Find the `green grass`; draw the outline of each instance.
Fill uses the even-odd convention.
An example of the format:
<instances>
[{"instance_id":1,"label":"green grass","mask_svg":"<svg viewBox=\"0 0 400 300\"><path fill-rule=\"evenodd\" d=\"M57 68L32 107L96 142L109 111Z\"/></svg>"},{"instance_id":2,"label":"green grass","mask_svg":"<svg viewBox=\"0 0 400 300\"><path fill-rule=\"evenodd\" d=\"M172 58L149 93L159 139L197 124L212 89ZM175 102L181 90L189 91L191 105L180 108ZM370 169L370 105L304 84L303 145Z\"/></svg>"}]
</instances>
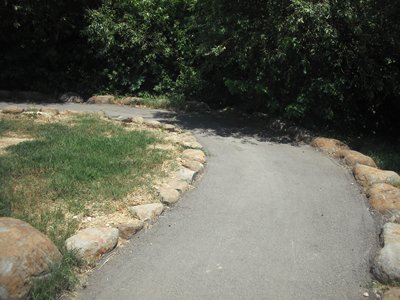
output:
<instances>
[{"instance_id":1,"label":"green grass","mask_svg":"<svg viewBox=\"0 0 400 300\"><path fill-rule=\"evenodd\" d=\"M400 143L392 138L371 136L371 137L352 138L348 138L347 140L349 147L364 154L372 157L380 168L386 170L391 170L400 173Z\"/></svg>"},{"instance_id":2,"label":"green grass","mask_svg":"<svg viewBox=\"0 0 400 300\"><path fill-rule=\"evenodd\" d=\"M72 235L76 229L77 223L71 216L92 210L111 212L113 204L134 190L148 187L153 176L158 173L163 162L171 157L167 151L149 149L149 145L160 142L156 136L146 131L129 131L118 125L91 115L84 115L57 123L41 123L29 118L4 118L0 120L0 137L12 134L29 136L35 139L8 147L6 155L0 155L0 216L9 216L18 218L26 221L50 237L64 255L63 261L55 269L51 278L36 285L32 293L32 299L53 299L61 288L70 288L76 280L72 271L79 263L75 257L64 249L64 240Z\"/></svg>"}]
</instances>

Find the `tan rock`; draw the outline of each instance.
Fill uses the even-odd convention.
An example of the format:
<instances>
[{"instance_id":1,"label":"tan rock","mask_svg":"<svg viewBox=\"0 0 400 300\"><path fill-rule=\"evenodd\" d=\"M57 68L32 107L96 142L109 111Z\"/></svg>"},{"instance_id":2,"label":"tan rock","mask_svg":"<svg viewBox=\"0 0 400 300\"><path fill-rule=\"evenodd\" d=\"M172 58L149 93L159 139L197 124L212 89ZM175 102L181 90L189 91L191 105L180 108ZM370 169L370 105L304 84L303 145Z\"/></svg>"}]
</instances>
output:
<instances>
[{"instance_id":1,"label":"tan rock","mask_svg":"<svg viewBox=\"0 0 400 300\"><path fill-rule=\"evenodd\" d=\"M7 107L3 109L2 108L2 113L7 114L19 114L24 112L25 110L22 108L21 108L14 106L9 106Z\"/></svg>"},{"instance_id":2,"label":"tan rock","mask_svg":"<svg viewBox=\"0 0 400 300\"><path fill-rule=\"evenodd\" d=\"M117 245L119 233L118 229L114 228L102 227L96 228L87 228L79 231L73 236L67 239L65 243L67 249L77 251L78 255L87 261L92 261L98 258L104 254L110 252Z\"/></svg>"},{"instance_id":3,"label":"tan rock","mask_svg":"<svg viewBox=\"0 0 400 300\"><path fill-rule=\"evenodd\" d=\"M168 131L175 131L176 129L176 127L174 125L170 124L162 124L162 128Z\"/></svg>"},{"instance_id":4,"label":"tan rock","mask_svg":"<svg viewBox=\"0 0 400 300\"><path fill-rule=\"evenodd\" d=\"M139 97L138 97L129 96L125 97L118 99L118 103L120 103L126 105L142 105L144 102L143 98Z\"/></svg>"},{"instance_id":5,"label":"tan rock","mask_svg":"<svg viewBox=\"0 0 400 300\"><path fill-rule=\"evenodd\" d=\"M139 124L143 124L144 122L144 121L143 117L133 117L132 120L133 123Z\"/></svg>"},{"instance_id":6,"label":"tan rock","mask_svg":"<svg viewBox=\"0 0 400 300\"><path fill-rule=\"evenodd\" d=\"M369 198L370 203L372 207L380 211L383 211L389 209L400 209L400 189L393 186L389 184L383 183L379 183L377 184L373 184L367 191L367 195Z\"/></svg>"},{"instance_id":7,"label":"tan rock","mask_svg":"<svg viewBox=\"0 0 400 300\"><path fill-rule=\"evenodd\" d=\"M168 186L162 186L164 187L160 187L158 191L162 202L168 205L176 203L179 199L180 193L176 190Z\"/></svg>"},{"instance_id":8,"label":"tan rock","mask_svg":"<svg viewBox=\"0 0 400 300\"><path fill-rule=\"evenodd\" d=\"M183 159L196 161L201 163L205 163L206 159L204 152L200 150L196 149L187 149L183 151L182 156Z\"/></svg>"},{"instance_id":9,"label":"tan rock","mask_svg":"<svg viewBox=\"0 0 400 300\"><path fill-rule=\"evenodd\" d=\"M162 126L162 125L159 121L155 120L144 120L144 124L149 127L154 128L161 128Z\"/></svg>"},{"instance_id":10,"label":"tan rock","mask_svg":"<svg viewBox=\"0 0 400 300\"><path fill-rule=\"evenodd\" d=\"M126 223L120 224L117 225L117 229L119 230L119 237L120 237L127 240L131 238L132 238L133 235L139 231L144 227L144 222L140 220L136 219L133 219L130 223Z\"/></svg>"},{"instance_id":11,"label":"tan rock","mask_svg":"<svg viewBox=\"0 0 400 300\"><path fill-rule=\"evenodd\" d=\"M27 296L32 286L33 279L38 279L43 278L49 273L51 264L59 262L61 258L61 254L51 240L27 223L16 219L4 217L0 219L0 299L4 300L13 299L25 299Z\"/></svg>"},{"instance_id":12,"label":"tan rock","mask_svg":"<svg viewBox=\"0 0 400 300\"><path fill-rule=\"evenodd\" d=\"M350 166L355 166L356 164L360 164L376 168L378 167L372 158L361 153L357 151L351 150L340 150L336 153L339 158L340 158L344 159L345 163Z\"/></svg>"},{"instance_id":13,"label":"tan rock","mask_svg":"<svg viewBox=\"0 0 400 300\"><path fill-rule=\"evenodd\" d=\"M86 103L91 104L107 104L114 103L115 101L115 97L111 95L96 95L98 96L94 96L90 97Z\"/></svg>"},{"instance_id":14,"label":"tan rock","mask_svg":"<svg viewBox=\"0 0 400 300\"><path fill-rule=\"evenodd\" d=\"M390 287L384 294L382 299L385 300L400 300L400 288L398 287Z\"/></svg>"},{"instance_id":15,"label":"tan rock","mask_svg":"<svg viewBox=\"0 0 400 300\"><path fill-rule=\"evenodd\" d=\"M367 189L376 183L387 183L393 185L400 185L400 176L396 173L392 171L381 170L376 168L371 167L359 164L353 167L353 173L355 177L362 186Z\"/></svg>"},{"instance_id":16,"label":"tan rock","mask_svg":"<svg viewBox=\"0 0 400 300\"><path fill-rule=\"evenodd\" d=\"M163 204L159 203L150 203L152 204L147 204L129 207L129 210L132 215L136 218L146 223L147 224L153 224L158 219L159 215L163 212L164 208Z\"/></svg>"},{"instance_id":17,"label":"tan rock","mask_svg":"<svg viewBox=\"0 0 400 300\"><path fill-rule=\"evenodd\" d=\"M201 173L204 169L204 165L201 163L197 161L185 159L182 160L182 165L187 168L198 173Z\"/></svg>"},{"instance_id":18,"label":"tan rock","mask_svg":"<svg viewBox=\"0 0 400 300\"><path fill-rule=\"evenodd\" d=\"M338 154L339 150L348 150L349 148L347 145L340 141L336 139L332 139L320 137L316 137L318 138L314 138L311 142L311 146L312 146L333 157L338 157Z\"/></svg>"}]
</instances>

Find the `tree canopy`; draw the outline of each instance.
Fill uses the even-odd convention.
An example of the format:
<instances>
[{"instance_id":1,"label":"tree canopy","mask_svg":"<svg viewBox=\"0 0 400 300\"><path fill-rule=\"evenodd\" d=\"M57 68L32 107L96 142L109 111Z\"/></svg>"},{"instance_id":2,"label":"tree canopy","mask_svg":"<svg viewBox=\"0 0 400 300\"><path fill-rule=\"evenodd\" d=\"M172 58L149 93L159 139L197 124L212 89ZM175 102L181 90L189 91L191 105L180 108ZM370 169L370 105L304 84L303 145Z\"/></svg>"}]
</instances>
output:
<instances>
[{"instance_id":1,"label":"tree canopy","mask_svg":"<svg viewBox=\"0 0 400 300\"><path fill-rule=\"evenodd\" d=\"M283 115L296 121L369 130L396 131L400 124L400 17L400 1L354 0L201 0L43 0L4 0L0 6L1 47L0 52L0 89L29 89L59 93L72 90L86 93L105 92L120 94L164 94L179 101L194 100L204 101L215 107L233 105L249 111L262 111L274 115Z\"/></svg>"}]
</instances>

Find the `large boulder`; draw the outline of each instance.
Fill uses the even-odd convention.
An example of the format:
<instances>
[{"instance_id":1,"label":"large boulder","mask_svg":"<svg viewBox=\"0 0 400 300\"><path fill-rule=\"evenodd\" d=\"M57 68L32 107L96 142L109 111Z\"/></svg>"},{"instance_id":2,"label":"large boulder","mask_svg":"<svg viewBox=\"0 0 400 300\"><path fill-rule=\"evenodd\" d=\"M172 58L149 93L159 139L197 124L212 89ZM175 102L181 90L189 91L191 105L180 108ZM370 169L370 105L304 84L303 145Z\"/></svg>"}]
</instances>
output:
<instances>
[{"instance_id":1,"label":"large boulder","mask_svg":"<svg viewBox=\"0 0 400 300\"><path fill-rule=\"evenodd\" d=\"M357 151L352 150L348 150L344 149L346 150L339 150L337 153L338 156L344 160L346 164L352 167L356 165L356 164L360 164L376 168L377 166L375 162L372 158L361 153Z\"/></svg>"},{"instance_id":2,"label":"large boulder","mask_svg":"<svg viewBox=\"0 0 400 300\"><path fill-rule=\"evenodd\" d=\"M390 171L382 170L368 166L357 164L353 169L353 173L358 182L366 189L377 183L385 183L393 185L400 185L400 176L396 172Z\"/></svg>"},{"instance_id":3,"label":"large boulder","mask_svg":"<svg viewBox=\"0 0 400 300\"><path fill-rule=\"evenodd\" d=\"M383 228L383 231L381 236L383 240L384 246L378 253L378 254L375 258L372 268L372 272L378 280L384 283L388 283L400 280L400 224L390 223L386 223Z\"/></svg>"},{"instance_id":4,"label":"large boulder","mask_svg":"<svg viewBox=\"0 0 400 300\"><path fill-rule=\"evenodd\" d=\"M311 142L311 146L312 146L329 155L333 157L338 157L339 154L341 150L348 150L349 148L347 145L340 141L336 139L325 138L321 137L316 137L318 138L314 138Z\"/></svg>"},{"instance_id":5,"label":"large boulder","mask_svg":"<svg viewBox=\"0 0 400 300\"><path fill-rule=\"evenodd\" d=\"M79 231L73 236L67 239L65 243L67 249L70 250L76 251L78 255L82 258L87 261L92 261L98 258L102 255L109 252L114 249L117 244L119 235L119 230L116 228L101 227L99 228L87 228Z\"/></svg>"},{"instance_id":6,"label":"large boulder","mask_svg":"<svg viewBox=\"0 0 400 300\"><path fill-rule=\"evenodd\" d=\"M25 299L31 288L34 279L44 278L49 274L51 265L59 262L61 258L60 252L50 239L27 223L16 219L4 217L0 219L0 299L4 300L11 299Z\"/></svg>"},{"instance_id":7,"label":"large boulder","mask_svg":"<svg viewBox=\"0 0 400 300\"><path fill-rule=\"evenodd\" d=\"M111 95L96 95L98 96L93 96L88 99L86 103L91 104L107 104L114 103L115 101L115 97Z\"/></svg>"},{"instance_id":8,"label":"large boulder","mask_svg":"<svg viewBox=\"0 0 400 300\"><path fill-rule=\"evenodd\" d=\"M390 209L400 209L400 189L393 186L389 184L383 183L379 183L377 184L373 184L367 191L367 196L369 197L369 201L372 207L380 211L384 211Z\"/></svg>"}]
</instances>

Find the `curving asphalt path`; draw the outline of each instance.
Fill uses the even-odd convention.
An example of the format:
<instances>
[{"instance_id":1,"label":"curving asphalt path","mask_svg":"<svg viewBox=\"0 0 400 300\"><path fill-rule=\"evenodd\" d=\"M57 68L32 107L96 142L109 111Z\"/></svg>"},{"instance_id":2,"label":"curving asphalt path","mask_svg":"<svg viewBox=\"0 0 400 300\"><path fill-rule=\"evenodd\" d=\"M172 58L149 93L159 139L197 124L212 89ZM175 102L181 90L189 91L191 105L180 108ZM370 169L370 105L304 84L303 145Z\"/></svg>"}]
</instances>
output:
<instances>
[{"instance_id":1,"label":"curving asphalt path","mask_svg":"<svg viewBox=\"0 0 400 300\"><path fill-rule=\"evenodd\" d=\"M107 105L88 105L69 104L48 106L79 111L103 111L112 116L138 115L178 124L192 131L204 146L208 155L208 164L205 174L194 190L188 192L174 208L166 212L152 228L135 236L127 246L118 250L116 255L91 274L87 288L78 292L78 299L280 299L364 299L363 294L370 287L369 260L377 246L375 222L368 209L366 200L348 170L329 158L309 147L276 142L279 138L271 136L251 120L232 116L176 114L160 110L138 109ZM8 105L0 102L0 107Z\"/></svg>"}]
</instances>

